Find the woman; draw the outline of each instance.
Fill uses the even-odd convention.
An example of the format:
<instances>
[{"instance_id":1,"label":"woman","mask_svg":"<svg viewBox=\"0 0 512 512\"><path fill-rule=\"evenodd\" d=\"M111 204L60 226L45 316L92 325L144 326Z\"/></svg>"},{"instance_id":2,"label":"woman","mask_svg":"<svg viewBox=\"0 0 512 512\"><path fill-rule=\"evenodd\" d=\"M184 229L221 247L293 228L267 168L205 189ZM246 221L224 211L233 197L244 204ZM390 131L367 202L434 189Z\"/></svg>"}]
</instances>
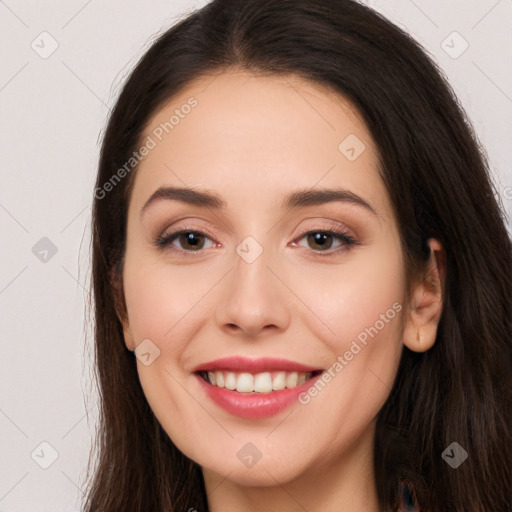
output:
<instances>
[{"instance_id":1,"label":"woman","mask_svg":"<svg viewBox=\"0 0 512 512\"><path fill-rule=\"evenodd\" d=\"M483 153L449 85L415 40L375 12L351 0L214 0L167 31L149 48L128 79L113 110L103 141L93 212L93 283L95 298L97 368L102 402L98 445L99 457L90 483L86 511L352 510L505 511L510 507L512 450L510 425L512 366L511 346L512 248Z\"/></svg>"}]
</instances>

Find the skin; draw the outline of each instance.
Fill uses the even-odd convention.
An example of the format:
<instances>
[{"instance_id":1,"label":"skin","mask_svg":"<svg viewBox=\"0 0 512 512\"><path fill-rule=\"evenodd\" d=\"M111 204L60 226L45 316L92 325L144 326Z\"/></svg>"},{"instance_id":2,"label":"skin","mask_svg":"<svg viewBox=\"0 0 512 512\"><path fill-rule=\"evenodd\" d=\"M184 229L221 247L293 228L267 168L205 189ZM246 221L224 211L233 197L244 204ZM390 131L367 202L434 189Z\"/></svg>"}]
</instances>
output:
<instances>
[{"instance_id":1,"label":"skin","mask_svg":"<svg viewBox=\"0 0 512 512\"><path fill-rule=\"evenodd\" d=\"M127 316L123 319L125 342L130 351L147 338L159 348L160 354L148 367L137 360L140 380L150 406L175 445L203 468L210 510L281 511L378 511L372 459L376 417L390 392L404 344L413 350L426 351L433 345L442 308L443 261L440 243L430 239L432 253L427 274L413 283L406 282L399 232L390 200L378 173L376 146L356 110L344 98L296 77L263 77L231 70L214 77L204 77L190 85L153 116L144 133L145 138L193 96L199 103L139 164L129 205L126 253L123 280ZM279 357L320 368L330 368L364 329L374 325L395 302L404 306L306 406L298 403L270 418L251 420L232 416L207 398L192 371L200 364L225 356ZM350 202L334 202L285 210L281 208L281 200L293 190L343 187L366 200L377 214ZM155 201L140 215L143 205L158 187L166 185L213 191L224 199L227 208L219 210L172 200ZM196 254L183 238L162 249L153 244L160 235L185 228L205 235ZM358 245L346 246L341 239L328 239L326 249L301 232L341 229L357 240ZM367 147L355 161L349 161L337 148L349 134L355 134ZM251 235L264 250L251 264L236 254L237 245ZM257 447L263 456L252 468L245 467L236 454L248 441ZM411 302L405 303L407 287L411 286Z\"/></svg>"}]
</instances>

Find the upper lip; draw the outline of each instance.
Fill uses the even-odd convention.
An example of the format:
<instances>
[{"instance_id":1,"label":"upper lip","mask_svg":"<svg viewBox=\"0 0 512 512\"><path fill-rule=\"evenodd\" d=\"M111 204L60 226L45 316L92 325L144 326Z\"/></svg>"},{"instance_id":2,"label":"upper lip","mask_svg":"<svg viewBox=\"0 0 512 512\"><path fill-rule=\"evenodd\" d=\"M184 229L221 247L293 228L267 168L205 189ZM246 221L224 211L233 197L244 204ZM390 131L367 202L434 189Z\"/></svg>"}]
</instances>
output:
<instances>
[{"instance_id":1,"label":"upper lip","mask_svg":"<svg viewBox=\"0 0 512 512\"><path fill-rule=\"evenodd\" d=\"M257 359L240 356L222 358L207 362L198 366L193 370L194 372L219 370L239 372L244 371L250 373L257 373L269 371L285 371L310 372L322 370L321 368L317 368L288 360L275 358L259 358Z\"/></svg>"}]
</instances>

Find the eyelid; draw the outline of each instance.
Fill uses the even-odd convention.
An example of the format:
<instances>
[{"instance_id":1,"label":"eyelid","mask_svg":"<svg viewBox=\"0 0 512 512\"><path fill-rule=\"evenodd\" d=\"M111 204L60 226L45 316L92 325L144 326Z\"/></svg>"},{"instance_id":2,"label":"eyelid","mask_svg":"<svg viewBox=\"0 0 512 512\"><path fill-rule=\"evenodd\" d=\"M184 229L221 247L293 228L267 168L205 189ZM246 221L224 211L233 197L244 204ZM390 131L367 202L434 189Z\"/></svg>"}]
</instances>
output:
<instances>
[{"instance_id":1,"label":"eyelid","mask_svg":"<svg viewBox=\"0 0 512 512\"><path fill-rule=\"evenodd\" d=\"M294 237L294 240L305 235L315 231L332 231L337 234L345 235L348 237L355 238L351 230L344 225L338 222L332 222L330 227L320 226L319 225L311 227L305 228ZM172 235L176 235L185 232L193 232L197 234L205 234L214 240L215 236L208 228L189 225L185 225L176 229L172 229L169 233L165 232L170 228L168 227L162 230L160 235L156 238L163 238Z\"/></svg>"},{"instance_id":2,"label":"eyelid","mask_svg":"<svg viewBox=\"0 0 512 512\"><path fill-rule=\"evenodd\" d=\"M352 230L351 230L343 224L338 222L331 221L330 226L320 225L320 223L329 221L322 220L324 221L318 221L318 225L311 226L300 231L298 236L302 237L306 234L317 231L324 232L333 232L333 233L356 239L356 237ZM297 239L297 237L294 238Z\"/></svg>"},{"instance_id":3,"label":"eyelid","mask_svg":"<svg viewBox=\"0 0 512 512\"><path fill-rule=\"evenodd\" d=\"M338 227L332 228L317 228L314 227L306 229L294 238L293 244L297 247L303 247L298 245L298 241L304 238L307 234L318 232L327 233L343 242L340 247L334 249L318 250L309 249L315 256L318 255L322 257L335 257L341 253L350 250L350 248L361 244L356 237L349 233L347 229Z\"/></svg>"},{"instance_id":4,"label":"eyelid","mask_svg":"<svg viewBox=\"0 0 512 512\"><path fill-rule=\"evenodd\" d=\"M221 246L221 244L215 240L214 235L211 234L208 229L189 226L185 226L171 230L170 232L167 232L168 228L164 230L161 235L157 236L153 244L162 249L166 249L167 245L172 250L185 253L195 253L202 252L206 249L200 249L197 251L190 250L186 251L186 250L173 247L170 242L165 244L166 240L174 239L173 241L181 234L191 232L201 236L204 236L212 241L215 246Z\"/></svg>"},{"instance_id":5,"label":"eyelid","mask_svg":"<svg viewBox=\"0 0 512 512\"><path fill-rule=\"evenodd\" d=\"M335 227L331 225L330 227L320 226L305 228L297 235L293 239L292 243L294 247L299 247L307 250L315 255L326 257L335 257L343 252L349 251L352 246L361 245L357 238L351 234L351 231L344 226L337 223ZM154 240L153 244L162 250L167 250L176 253L196 255L213 247L201 248L194 250L188 250L175 247L172 244L178 239L180 235L187 233L192 233L211 240L215 248L222 247L212 234L206 229L201 228L197 229L189 225L178 228L166 234L166 230ZM341 246L333 249L321 250L309 249L299 245L298 242L307 235L318 232L325 233L337 239L341 242Z\"/></svg>"}]
</instances>

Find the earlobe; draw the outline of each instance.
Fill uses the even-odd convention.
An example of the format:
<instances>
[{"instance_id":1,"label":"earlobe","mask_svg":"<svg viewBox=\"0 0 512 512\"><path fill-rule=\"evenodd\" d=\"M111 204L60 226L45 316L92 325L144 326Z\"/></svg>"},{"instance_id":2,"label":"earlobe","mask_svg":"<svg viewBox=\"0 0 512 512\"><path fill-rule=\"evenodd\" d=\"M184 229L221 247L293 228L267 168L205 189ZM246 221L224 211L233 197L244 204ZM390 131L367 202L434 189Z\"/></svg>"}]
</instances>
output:
<instances>
[{"instance_id":1,"label":"earlobe","mask_svg":"<svg viewBox=\"0 0 512 512\"><path fill-rule=\"evenodd\" d=\"M438 324L443 310L446 264L445 253L439 241L432 239L427 241L431 249L431 255L423 279L414 287L405 323L403 335L403 343L411 350L417 352L424 352L432 348L436 340Z\"/></svg>"},{"instance_id":2,"label":"earlobe","mask_svg":"<svg viewBox=\"0 0 512 512\"><path fill-rule=\"evenodd\" d=\"M130 351L134 351L135 347L133 336L130 329L124 296L124 291L122 279L122 273L112 270L110 276L110 281L112 289L113 301L114 308L118 319L122 326L125 345Z\"/></svg>"},{"instance_id":3,"label":"earlobe","mask_svg":"<svg viewBox=\"0 0 512 512\"><path fill-rule=\"evenodd\" d=\"M119 320L122 326L124 342L128 350L134 351L135 347L134 338L131 330L126 311L124 308L121 312L116 305L116 313Z\"/></svg>"},{"instance_id":4,"label":"earlobe","mask_svg":"<svg viewBox=\"0 0 512 512\"><path fill-rule=\"evenodd\" d=\"M135 349L134 339L129 326L127 323L123 322L123 331L124 341L127 348L129 350L133 352Z\"/></svg>"}]
</instances>

